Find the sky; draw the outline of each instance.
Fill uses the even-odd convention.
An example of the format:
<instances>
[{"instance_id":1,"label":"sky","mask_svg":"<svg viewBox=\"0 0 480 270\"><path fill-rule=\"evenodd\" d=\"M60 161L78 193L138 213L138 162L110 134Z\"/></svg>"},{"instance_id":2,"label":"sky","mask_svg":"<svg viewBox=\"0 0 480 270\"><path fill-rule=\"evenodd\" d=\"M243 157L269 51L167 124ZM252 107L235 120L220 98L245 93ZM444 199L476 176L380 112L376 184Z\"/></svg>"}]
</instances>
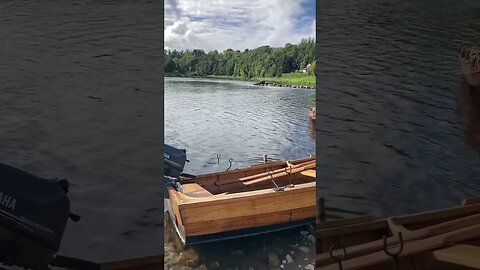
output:
<instances>
[{"instance_id":1,"label":"sky","mask_svg":"<svg viewBox=\"0 0 480 270\"><path fill-rule=\"evenodd\" d=\"M298 44L302 38L315 37L315 0L165 0L165 10L164 33L165 49L169 50L202 49L206 51L216 50L220 52L228 48L239 50L251 49L266 45L273 47L282 47L287 43Z\"/></svg>"}]
</instances>

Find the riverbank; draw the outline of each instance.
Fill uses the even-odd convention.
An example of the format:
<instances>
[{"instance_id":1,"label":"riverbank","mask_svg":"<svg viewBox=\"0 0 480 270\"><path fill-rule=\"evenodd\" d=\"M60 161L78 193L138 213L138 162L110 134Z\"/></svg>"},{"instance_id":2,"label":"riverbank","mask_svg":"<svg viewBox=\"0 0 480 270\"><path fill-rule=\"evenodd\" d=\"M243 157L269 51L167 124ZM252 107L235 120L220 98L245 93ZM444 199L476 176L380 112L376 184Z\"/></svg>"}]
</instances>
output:
<instances>
[{"instance_id":1,"label":"riverbank","mask_svg":"<svg viewBox=\"0 0 480 270\"><path fill-rule=\"evenodd\" d=\"M164 234L165 244L164 249L165 255L164 264L167 269L178 270L186 269L193 270L218 269L234 270L237 269L283 269L287 270L302 269L314 270L315 246L315 229L313 225L307 225L299 227L267 234L256 235L245 238L239 238L209 243L199 244L194 246L184 247L177 235L170 219L166 213L164 216Z\"/></svg>"},{"instance_id":2,"label":"riverbank","mask_svg":"<svg viewBox=\"0 0 480 270\"><path fill-rule=\"evenodd\" d=\"M316 81L316 77L303 73L285 73L280 77L258 77L247 79L241 77L227 76L207 76L210 78L222 79L239 80L243 80L252 81L256 82L255 85L268 86L285 87L300 88L315 89Z\"/></svg>"},{"instance_id":3,"label":"riverbank","mask_svg":"<svg viewBox=\"0 0 480 270\"><path fill-rule=\"evenodd\" d=\"M229 80L252 81L256 85L264 86L287 87L295 88L314 89L316 84L316 80L315 76L310 75L302 73L285 73L280 77L264 77L248 78L232 76L212 75L204 76L187 76L180 74L165 73L165 77L179 77L202 78L209 78L216 79Z\"/></svg>"}]
</instances>

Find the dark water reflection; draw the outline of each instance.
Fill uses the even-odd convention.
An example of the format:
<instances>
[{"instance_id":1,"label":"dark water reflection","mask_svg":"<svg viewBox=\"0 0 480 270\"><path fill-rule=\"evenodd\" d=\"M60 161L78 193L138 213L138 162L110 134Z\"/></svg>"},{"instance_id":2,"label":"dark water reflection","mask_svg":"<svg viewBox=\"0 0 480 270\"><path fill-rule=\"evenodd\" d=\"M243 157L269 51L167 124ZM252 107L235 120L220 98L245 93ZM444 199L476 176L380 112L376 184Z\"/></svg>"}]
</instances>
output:
<instances>
[{"instance_id":1,"label":"dark water reflection","mask_svg":"<svg viewBox=\"0 0 480 270\"><path fill-rule=\"evenodd\" d=\"M244 167L262 160L262 155L267 154L270 159L293 159L305 157L315 153L315 142L312 133L312 124L309 117L309 107L314 104L315 90L263 87L253 86L251 82L180 78L165 78L165 143L187 149L187 157L192 161L186 165L185 172L197 174L224 170L229 167L228 159L233 158L232 168ZM285 231L250 237L193 246L184 250L171 225L166 224L165 231L165 261L167 269L184 269L185 265L194 265L194 269L269 269L269 254L274 254L281 263L289 254L296 262L284 264L285 269L302 269L309 264L313 267L314 244L311 240L314 232L313 226L305 226ZM220 154L220 163L216 158Z\"/></svg>"},{"instance_id":2,"label":"dark water reflection","mask_svg":"<svg viewBox=\"0 0 480 270\"><path fill-rule=\"evenodd\" d=\"M462 123L465 127L465 139L466 143L470 145L474 148L480 153L480 90L477 86L476 88L470 86L464 81L459 102L458 114L460 119Z\"/></svg>"},{"instance_id":3,"label":"dark water reflection","mask_svg":"<svg viewBox=\"0 0 480 270\"><path fill-rule=\"evenodd\" d=\"M479 42L480 32L480 2L474 0L448 1L406 1L349 0L345 1L319 1L317 28L319 52L317 67L320 85L317 93L319 162L317 191L319 195L326 198L326 203L331 216L342 217L366 213L381 216L395 215L456 205L465 197L480 195L480 157L478 149L478 105L473 100L476 94L462 90L462 78L457 57L461 45Z\"/></svg>"},{"instance_id":4,"label":"dark water reflection","mask_svg":"<svg viewBox=\"0 0 480 270\"><path fill-rule=\"evenodd\" d=\"M310 135L313 140L316 140L316 122L314 120L310 119L309 123Z\"/></svg>"},{"instance_id":5,"label":"dark water reflection","mask_svg":"<svg viewBox=\"0 0 480 270\"><path fill-rule=\"evenodd\" d=\"M69 222L59 253L85 259L103 261L122 259L162 254L162 208L160 134L162 112L159 108L162 101L161 90L161 65L159 61L161 53L161 2L142 1L0 1L0 162L11 164L45 177L67 178L71 182L70 193L72 211L83 217L78 223Z\"/></svg>"}]
</instances>

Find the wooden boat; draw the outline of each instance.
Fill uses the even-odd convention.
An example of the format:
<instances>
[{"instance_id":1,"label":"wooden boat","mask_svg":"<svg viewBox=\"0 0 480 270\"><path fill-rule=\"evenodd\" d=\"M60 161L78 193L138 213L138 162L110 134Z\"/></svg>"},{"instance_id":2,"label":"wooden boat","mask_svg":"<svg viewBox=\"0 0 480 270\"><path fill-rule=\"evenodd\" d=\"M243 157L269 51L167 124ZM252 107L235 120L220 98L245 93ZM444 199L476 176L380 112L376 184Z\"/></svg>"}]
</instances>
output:
<instances>
[{"instance_id":1,"label":"wooden boat","mask_svg":"<svg viewBox=\"0 0 480 270\"><path fill-rule=\"evenodd\" d=\"M472 86L480 86L480 47L472 46L474 47L464 47L461 49L459 58L462 70L463 73L468 83Z\"/></svg>"},{"instance_id":2,"label":"wooden boat","mask_svg":"<svg viewBox=\"0 0 480 270\"><path fill-rule=\"evenodd\" d=\"M309 109L309 114L312 120L316 120L316 107L314 106Z\"/></svg>"},{"instance_id":3,"label":"wooden boat","mask_svg":"<svg viewBox=\"0 0 480 270\"><path fill-rule=\"evenodd\" d=\"M383 219L377 219L370 217L360 217L348 219L331 221L317 221L317 242L316 269L361 269L420 269L480 269L480 198L463 201L461 206L440 210Z\"/></svg>"},{"instance_id":4,"label":"wooden boat","mask_svg":"<svg viewBox=\"0 0 480 270\"><path fill-rule=\"evenodd\" d=\"M173 187L168 187L169 198L166 206L177 232L184 244L192 244L246 236L280 230L315 222L316 196L315 185L315 178L316 158L313 156L308 158L291 161L279 161L263 163L240 169L201 175L194 178L181 178L180 183L184 190L178 190Z\"/></svg>"}]
</instances>

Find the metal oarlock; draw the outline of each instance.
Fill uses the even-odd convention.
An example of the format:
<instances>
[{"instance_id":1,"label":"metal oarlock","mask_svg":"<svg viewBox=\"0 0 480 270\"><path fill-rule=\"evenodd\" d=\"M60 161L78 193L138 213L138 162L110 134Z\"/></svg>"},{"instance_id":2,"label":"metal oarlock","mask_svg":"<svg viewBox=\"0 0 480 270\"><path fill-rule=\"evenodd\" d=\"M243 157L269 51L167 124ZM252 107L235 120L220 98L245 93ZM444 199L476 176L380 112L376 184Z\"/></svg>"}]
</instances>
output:
<instances>
[{"instance_id":1,"label":"metal oarlock","mask_svg":"<svg viewBox=\"0 0 480 270\"><path fill-rule=\"evenodd\" d=\"M270 168L268 168L267 171L271 178L272 183L276 186L275 187L274 190L277 191L283 191L284 189L284 187L279 187L276 183L273 178L273 174L274 174L272 169Z\"/></svg>"},{"instance_id":2,"label":"metal oarlock","mask_svg":"<svg viewBox=\"0 0 480 270\"><path fill-rule=\"evenodd\" d=\"M383 248L385 253L389 256L393 258L394 262L394 268L395 270L399 270L399 257L401 253L403 250L403 242L402 233L400 232L399 231L398 235L400 247L399 248L395 253L391 252L388 248L387 241L387 237L385 236L383 236Z\"/></svg>"},{"instance_id":3,"label":"metal oarlock","mask_svg":"<svg viewBox=\"0 0 480 270\"><path fill-rule=\"evenodd\" d=\"M330 255L330 256L338 265L339 270L343 270L342 260L346 257L347 253L345 248L343 247L341 247L343 254L337 255L338 256L333 255L333 251L336 246L334 242L330 247L329 251Z\"/></svg>"},{"instance_id":4,"label":"metal oarlock","mask_svg":"<svg viewBox=\"0 0 480 270\"><path fill-rule=\"evenodd\" d=\"M292 187L294 186L291 181L291 179L292 167L287 164L287 167L284 168L284 171L287 173L288 177L289 183L287 187Z\"/></svg>"},{"instance_id":5,"label":"metal oarlock","mask_svg":"<svg viewBox=\"0 0 480 270\"><path fill-rule=\"evenodd\" d=\"M229 160L229 166L226 170L226 171L230 170L232 166L233 158L229 158L228 162Z\"/></svg>"},{"instance_id":6,"label":"metal oarlock","mask_svg":"<svg viewBox=\"0 0 480 270\"><path fill-rule=\"evenodd\" d=\"M216 154L217 158L217 165L219 165L221 155L220 154Z\"/></svg>"}]
</instances>

